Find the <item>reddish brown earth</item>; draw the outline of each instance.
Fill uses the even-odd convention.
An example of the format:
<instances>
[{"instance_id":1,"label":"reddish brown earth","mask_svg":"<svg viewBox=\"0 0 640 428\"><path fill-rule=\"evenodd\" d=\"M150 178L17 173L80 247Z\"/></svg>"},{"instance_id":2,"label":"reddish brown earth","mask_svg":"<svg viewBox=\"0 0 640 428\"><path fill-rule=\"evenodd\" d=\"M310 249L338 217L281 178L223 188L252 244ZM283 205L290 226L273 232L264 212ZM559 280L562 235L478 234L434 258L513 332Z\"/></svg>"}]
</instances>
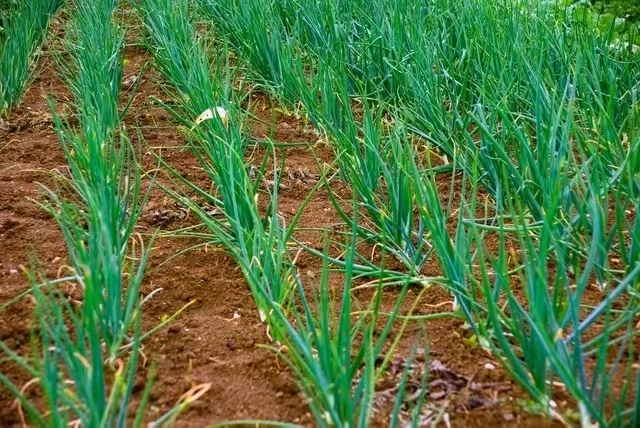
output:
<instances>
[{"instance_id":1,"label":"reddish brown earth","mask_svg":"<svg viewBox=\"0 0 640 428\"><path fill-rule=\"evenodd\" d=\"M199 427L230 420L257 419L315 425L291 373L273 352L260 347L271 344L241 273L231 258L218 248L208 247L170 258L198 241L161 237L155 241L143 291L144 295L161 288L144 308L145 328L150 329L188 304L183 313L145 342L143 351L148 364L141 371L135 393L140 394L149 362L156 362L158 375L152 392L148 418L150 422L173 406L185 392L198 385L210 384L210 388L180 418L176 426ZM36 204L40 197L39 183L52 185L50 172L64 169L66 164L51 124L45 95L65 99L67 93L47 59L44 68L28 92L20 108L11 115L7 130L0 130L0 306L28 288L23 271L33 253L51 278L65 274L66 249L55 222ZM527 398L489 354L466 343L468 335L459 319L444 318L425 322L426 341L420 345L428 355L417 359L429 368L432 385L424 412L444 410L453 426L551 426L555 423L523 411L516 400ZM330 163L331 151L297 119L275 110L264 96L255 95L252 104L255 115L273 126L273 140L280 143L311 143L307 146L293 145L287 149L287 174L281 191L281 211L289 220L316 183L317 171L313 153ZM207 180L165 111L153 104L150 96L164 97L153 71L147 70L126 121L131 134L140 125L145 141L140 143L143 169L155 168L154 151L196 183L208 186ZM139 230L146 238L156 230L167 231L194 224L195 220L156 186L147 205ZM29 337L32 327L32 301L26 297L0 311L0 341L23 354L29 351ZM320 191L312 200L302 219L302 227L329 227L339 221L326 194ZM424 314L450 310L450 295L434 287L427 291L418 312ZM414 337L422 330L416 322L410 325L401 350L380 390L391 389ZM0 426L16 426L21 422L8 390L0 387ZM128 49L125 81L135 75L148 58L142 53ZM305 278L319 277L320 262L310 255L302 255L297 265ZM2 359L0 370L19 386L26 384L30 378ZM297 238L321 248L320 235L304 231ZM254 138L264 138L271 132L266 124L253 124ZM389 292L384 306L393 305L397 293ZM166 175L160 173L158 181L171 187ZM376 425L386 425L382 414L376 416ZM414 288L408 296L417 296L420 290ZM125 91L123 100L131 94Z\"/></svg>"}]
</instances>

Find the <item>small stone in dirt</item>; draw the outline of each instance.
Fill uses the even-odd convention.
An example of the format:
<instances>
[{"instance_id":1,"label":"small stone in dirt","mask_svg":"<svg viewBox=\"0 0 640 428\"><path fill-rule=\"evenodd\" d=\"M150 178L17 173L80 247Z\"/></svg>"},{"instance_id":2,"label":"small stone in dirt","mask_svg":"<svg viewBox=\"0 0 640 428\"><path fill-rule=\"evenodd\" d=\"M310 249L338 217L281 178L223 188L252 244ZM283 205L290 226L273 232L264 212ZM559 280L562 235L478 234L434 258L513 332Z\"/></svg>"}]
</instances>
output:
<instances>
[{"instance_id":1,"label":"small stone in dirt","mask_svg":"<svg viewBox=\"0 0 640 428\"><path fill-rule=\"evenodd\" d=\"M132 75L127 78L123 80L122 84L124 88L128 89L132 87L135 84L137 80L137 76L136 75Z\"/></svg>"},{"instance_id":2,"label":"small stone in dirt","mask_svg":"<svg viewBox=\"0 0 640 428\"><path fill-rule=\"evenodd\" d=\"M236 350L237 348L237 346L233 340L229 340L226 344L227 348L232 351Z\"/></svg>"},{"instance_id":3,"label":"small stone in dirt","mask_svg":"<svg viewBox=\"0 0 640 428\"><path fill-rule=\"evenodd\" d=\"M18 270L16 269L10 269L9 273L13 275L18 273Z\"/></svg>"},{"instance_id":4,"label":"small stone in dirt","mask_svg":"<svg viewBox=\"0 0 640 428\"><path fill-rule=\"evenodd\" d=\"M172 333L177 333L181 330L181 326L177 324L171 324L168 329L169 332Z\"/></svg>"},{"instance_id":5,"label":"small stone in dirt","mask_svg":"<svg viewBox=\"0 0 640 428\"><path fill-rule=\"evenodd\" d=\"M504 420L507 422L513 421L515 418L515 416L511 413L503 413L502 415Z\"/></svg>"},{"instance_id":6,"label":"small stone in dirt","mask_svg":"<svg viewBox=\"0 0 640 428\"><path fill-rule=\"evenodd\" d=\"M429 397L433 400L439 400L445 397L446 396L446 392L444 391L437 391L439 392L434 392L429 395Z\"/></svg>"},{"instance_id":7,"label":"small stone in dirt","mask_svg":"<svg viewBox=\"0 0 640 428\"><path fill-rule=\"evenodd\" d=\"M490 370L495 370L496 368L496 366L494 364L490 363L486 363L484 366L485 369Z\"/></svg>"}]
</instances>

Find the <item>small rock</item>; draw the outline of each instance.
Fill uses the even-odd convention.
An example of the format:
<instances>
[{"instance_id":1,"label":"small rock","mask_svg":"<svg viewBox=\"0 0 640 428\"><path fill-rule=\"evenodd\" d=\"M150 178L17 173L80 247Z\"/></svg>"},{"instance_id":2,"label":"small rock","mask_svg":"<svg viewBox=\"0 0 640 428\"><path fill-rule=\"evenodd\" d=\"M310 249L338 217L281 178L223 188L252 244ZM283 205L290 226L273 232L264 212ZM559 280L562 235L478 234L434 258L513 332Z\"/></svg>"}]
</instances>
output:
<instances>
[{"instance_id":1,"label":"small rock","mask_svg":"<svg viewBox=\"0 0 640 428\"><path fill-rule=\"evenodd\" d=\"M496 366L494 364L490 363L486 363L484 366L485 369L490 370L495 370L496 368Z\"/></svg>"},{"instance_id":2,"label":"small rock","mask_svg":"<svg viewBox=\"0 0 640 428\"><path fill-rule=\"evenodd\" d=\"M236 350L237 348L237 346L234 341L230 340L226 343L227 348L232 351Z\"/></svg>"},{"instance_id":3,"label":"small rock","mask_svg":"<svg viewBox=\"0 0 640 428\"><path fill-rule=\"evenodd\" d=\"M428 395L433 400L439 400L445 397L447 392L441 391L437 392L434 392Z\"/></svg>"},{"instance_id":4,"label":"small rock","mask_svg":"<svg viewBox=\"0 0 640 428\"><path fill-rule=\"evenodd\" d=\"M13 275L18 273L18 270L16 269L10 269L9 273Z\"/></svg>"},{"instance_id":5,"label":"small rock","mask_svg":"<svg viewBox=\"0 0 640 428\"><path fill-rule=\"evenodd\" d=\"M512 413L503 413L502 415L504 420L507 422L511 422L512 421L516 418L515 417Z\"/></svg>"},{"instance_id":6,"label":"small rock","mask_svg":"<svg viewBox=\"0 0 640 428\"><path fill-rule=\"evenodd\" d=\"M136 75L132 75L127 78L123 80L122 85L124 88L128 89L132 87L135 84L137 80L137 76Z\"/></svg>"}]
</instances>

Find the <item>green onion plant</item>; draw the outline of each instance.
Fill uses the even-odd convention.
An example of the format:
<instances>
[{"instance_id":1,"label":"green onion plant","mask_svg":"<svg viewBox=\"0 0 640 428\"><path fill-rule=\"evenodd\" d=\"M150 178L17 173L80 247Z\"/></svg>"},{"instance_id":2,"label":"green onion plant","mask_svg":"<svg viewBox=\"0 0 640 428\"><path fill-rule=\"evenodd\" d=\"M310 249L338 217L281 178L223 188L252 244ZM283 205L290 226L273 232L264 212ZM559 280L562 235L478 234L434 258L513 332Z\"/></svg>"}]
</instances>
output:
<instances>
[{"instance_id":1,"label":"green onion plant","mask_svg":"<svg viewBox=\"0 0 640 428\"><path fill-rule=\"evenodd\" d=\"M40 47L45 38L51 20L63 3L63 0L35 0L33 1L22 1L11 10L9 15L2 15L0 38L0 117L8 117L12 109L17 106L30 82L33 72L34 64L37 59Z\"/></svg>"},{"instance_id":2,"label":"green onion plant","mask_svg":"<svg viewBox=\"0 0 640 428\"><path fill-rule=\"evenodd\" d=\"M71 14L66 33L66 56L58 58L62 76L74 97L77 114L77 127L57 115L54 103L50 104L56 130L68 163L69 176L60 176L61 187L45 188L46 200L42 205L58 222L68 249L70 264L73 269L73 285L81 287L82 295L80 302L71 303L58 286L47 280L41 285L35 272L30 275L35 302L39 336L35 343L39 350L32 359L22 358L2 345L3 349L15 363L33 376L46 402L36 406L25 391L14 385L4 376L0 379L19 399L31 423L37 426L129 426L131 422L133 384L138 369L141 341L140 287L149 254L141 240L139 245L134 242L136 223L140 216L145 198L141 193L141 181L131 145L119 116L118 99L122 69L123 29L115 17L113 0L101 0L94 2L77 1L69 5ZM135 418L135 426L140 426L146 409L144 396ZM148 398L150 382L144 395Z\"/></svg>"},{"instance_id":3,"label":"green onion plant","mask_svg":"<svg viewBox=\"0 0 640 428\"><path fill-rule=\"evenodd\" d=\"M112 365L105 367L103 345L98 325L94 319L87 320L58 288L47 281L41 285L38 277L32 271L30 277L33 295L35 299L39 350L31 358L19 356L0 343L3 350L20 368L34 377L31 382L38 385L44 399L45 412L30 399L30 388L21 388L11 383L5 375L0 375L0 381L16 396L31 426L44 427L61 427L76 423L86 426L128 426L133 387L140 354L140 317L136 322L131 351L125 360L117 358ZM141 416L145 409L142 405L138 411Z\"/></svg>"},{"instance_id":4,"label":"green onion plant","mask_svg":"<svg viewBox=\"0 0 640 428\"><path fill-rule=\"evenodd\" d=\"M204 206L187 197L174 193L175 197L191 209L212 233L208 238L222 245L235 258L242 270L257 303L261 318L265 320L269 310L265 295L282 305L286 302L292 286L292 268L287 245L293 228L285 226L278 212L277 204L278 180L277 176L272 190L263 186L269 152L253 177L245 159L247 140L242 128L244 120L240 99L235 99L235 93L231 90L232 72L228 57L215 62L214 68L204 40L198 36L190 19L189 2L182 0L175 2L142 0L140 4L145 23L153 42L151 47L157 66L167 81L167 93L175 102L175 107L166 106L183 126L193 152L215 187L215 192L200 188L173 171L175 177L191 191L207 202ZM261 211L259 204L260 197L267 201L266 211ZM279 166L274 159L274 168Z\"/></svg>"},{"instance_id":5,"label":"green onion plant","mask_svg":"<svg viewBox=\"0 0 640 428\"><path fill-rule=\"evenodd\" d=\"M373 416L376 394L376 386L388 369L388 365L396 352L408 322L401 323L400 331L393 333L410 285L405 283L385 320L382 311L383 286L380 282L363 315L352 315L358 308L352 287L355 247L357 232L353 230L350 249L345 257L345 276L343 286L339 293L332 291L330 285L328 247L330 241L325 237L324 259L319 288L305 286L296 278L296 304L291 311L272 301L271 325L276 337L280 338L279 347L274 349L288 364L296 375L301 389L309 401L309 405L318 426L357 427L369 427ZM405 375L398 389L396 411L391 414L390 426L400 426L399 412L407 387L407 379ZM426 395L427 389L424 380L420 392L415 398L417 404L412 411L412 426L417 426L420 409ZM406 360L407 368L414 363L415 352ZM357 213L351 222L357 225Z\"/></svg>"},{"instance_id":6,"label":"green onion plant","mask_svg":"<svg viewBox=\"0 0 640 428\"><path fill-rule=\"evenodd\" d=\"M69 250L70 260L85 293L83 308L86 319L94 319L98 325L110 357L115 358L120 347L125 343L138 309L139 291L148 254L141 254L138 262L129 254L135 234L134 228L141 214L145 197L141 192L140 172L135 163L132 146L119 117L118 98L122 73L122 57L120 52L124 35L121 25L113 19L114 1L102 0L97 2L77 2L73 4L74 15L67 29L66 47L69 57L59 58L62 75L75 98L79 125L76 130L55 113L55 106L51 107L59 139L68 162L70 174L69 186L75 196L66 198L51 190L47 191L50 201L49 209L59 223Z\"/></svg>"}]
</instances>

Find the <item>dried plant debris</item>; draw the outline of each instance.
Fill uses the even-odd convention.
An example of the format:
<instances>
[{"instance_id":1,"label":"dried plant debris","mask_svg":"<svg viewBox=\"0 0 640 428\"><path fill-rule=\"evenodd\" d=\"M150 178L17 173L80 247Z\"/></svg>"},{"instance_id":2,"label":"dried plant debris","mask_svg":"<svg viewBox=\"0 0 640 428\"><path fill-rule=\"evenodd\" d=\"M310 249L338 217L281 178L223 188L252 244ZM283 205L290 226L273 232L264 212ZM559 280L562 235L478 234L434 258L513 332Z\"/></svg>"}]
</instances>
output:
<instances>
[{"instance_id":1,"label":"dried plant debris","mask_svg":"<svg viewBox=\"0 0 640 428\"><path fill-rule=\"evenodd\" d=\"M406 372L405 392L401 406L400 417L403 425L409 426L410 421L418 417L420 426L438 421L446 423L451 413L468 412L478 408L494 406L497 402L497 394L500 390L499 385L495 383L484 383L474 382L472 377L468 377L458 373L437 359L426 361L423 350L412 360L402 357L394 358L389 365L386 375L378 385L374 408L374 412L381 414L387 414L390 407L394 406L402 381L403 374ZM424 394L423 404L417 416L415 413L415 408Z\"/></svg>"}]
</instances>

